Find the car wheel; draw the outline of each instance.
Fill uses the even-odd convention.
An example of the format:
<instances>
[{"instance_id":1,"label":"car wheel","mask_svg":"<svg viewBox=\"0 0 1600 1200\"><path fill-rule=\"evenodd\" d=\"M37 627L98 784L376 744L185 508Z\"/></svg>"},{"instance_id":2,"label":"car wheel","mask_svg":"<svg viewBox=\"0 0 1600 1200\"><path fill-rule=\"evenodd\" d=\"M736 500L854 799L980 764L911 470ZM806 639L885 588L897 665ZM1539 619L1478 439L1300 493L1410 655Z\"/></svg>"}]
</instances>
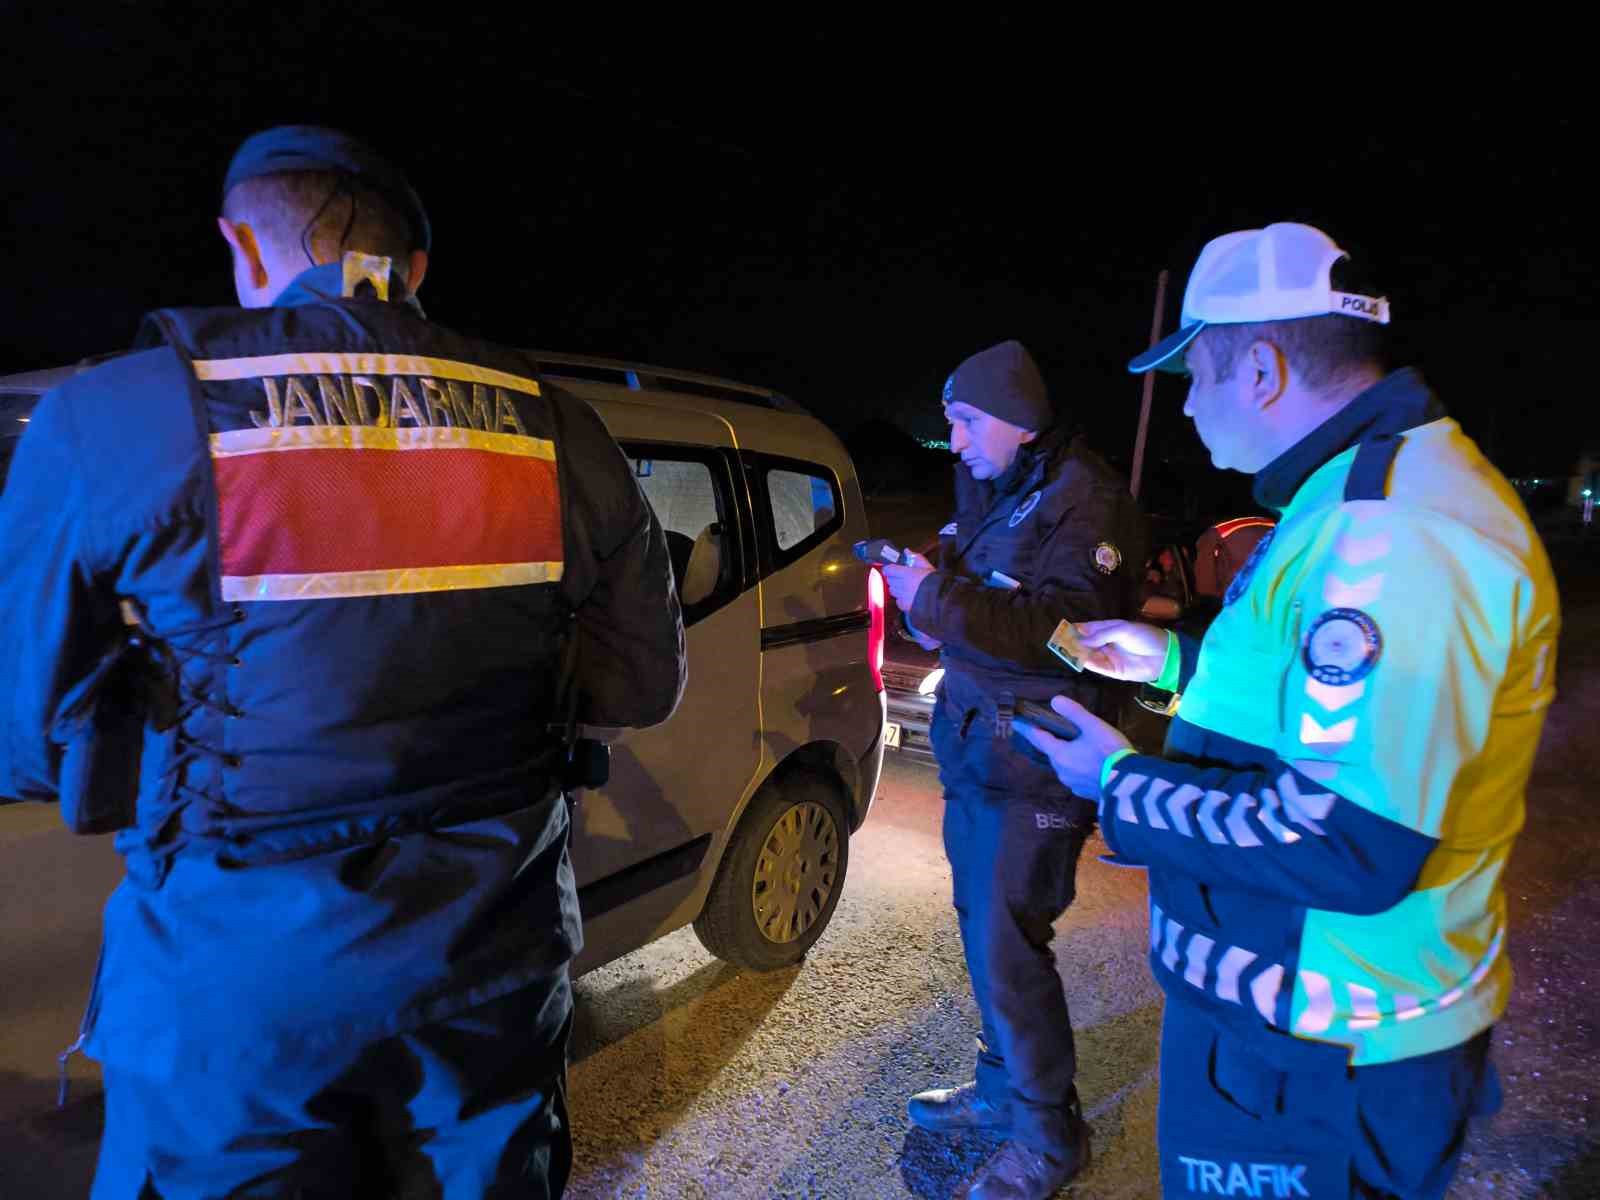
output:
<instances>
[{"instance_id":1,"label":"car wheel","mask_svg":"<svg viewBox=\"0 0 1600 1200\"><path fill-rule=\"evenodd\" d=\"M848 825L838 791L818 776L796 773L763 786L742 817L725 852L702 913L693 924L698 938L714 956L755 970L771 970L799 962L827 926L837 904L848 864Z\"/></svg>"}]
</instances>

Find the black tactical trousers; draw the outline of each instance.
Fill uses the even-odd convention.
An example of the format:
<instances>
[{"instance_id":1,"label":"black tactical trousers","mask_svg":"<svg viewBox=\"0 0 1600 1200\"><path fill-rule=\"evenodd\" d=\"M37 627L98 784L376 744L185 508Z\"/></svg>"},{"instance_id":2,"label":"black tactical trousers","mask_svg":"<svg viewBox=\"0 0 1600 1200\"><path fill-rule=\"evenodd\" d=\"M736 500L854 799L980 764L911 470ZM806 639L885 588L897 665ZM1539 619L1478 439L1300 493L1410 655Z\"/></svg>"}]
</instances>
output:
<instances>
[{"instance_id":1,"label":"black tactical trousers","mask_svg":"<svg viewBox=\"0 0 1600 1200\"><path fill-rule=\"evenodd\" d=\"M1060 1156L1069 1155L1078 1143L1069 1107L1076 1071L1075 1047L1066 998L1051 947L1053 925L1074 899L1076 866L1084 841L1093 828L1093 806L1063 791L1046 768L1026 794L1004 792L974 781L961 770L962 747L951 743L961 732L947 727L942 731L941 772L945 790L944 845L952 869L954 897L969 975L983 1026L975 1076L982 1095L1012 1113L1013 1136L1031 1147ZM992 736L988 726L968 730L969 736Z\"/></svg>"}]
</instances>

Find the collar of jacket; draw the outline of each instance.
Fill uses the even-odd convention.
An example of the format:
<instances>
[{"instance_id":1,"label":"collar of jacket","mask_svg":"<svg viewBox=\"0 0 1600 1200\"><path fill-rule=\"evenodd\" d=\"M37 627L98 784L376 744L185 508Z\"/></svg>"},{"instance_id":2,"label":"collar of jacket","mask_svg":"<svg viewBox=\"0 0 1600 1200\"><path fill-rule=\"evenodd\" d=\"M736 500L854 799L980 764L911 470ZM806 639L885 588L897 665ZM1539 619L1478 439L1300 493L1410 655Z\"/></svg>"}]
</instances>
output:
<instances>
[{"instance_id":1,"label":"collar of jacket","mask_svg":"<svg viewBox=\"0 0 1600 1200\"><path fill-rule=\"evenodd\" d=\"M989 511L995 504L1009 496L1023 492L1039 485L1051 463L1070 448L1065 430L1058 425L1042 432L1035 440L1020 447L1016 458L1001 476L991 481L980 481L973 478L969 469L962 463L956 463L958 511L975 506L962 503L964 497L973 497L976 501L975 508L981 513Z\"/></svg>"},{"instance_id":2,"label":"collar of jacket","mask_svg":"<svg viewBox=\"0 0 1600 1200\"><path fill-rule=\"evenodd\" d=\"M341 263L335 262L308 268L293 279L272 303L272 307L296 307L316 303L343 302L351 299L342 295L343 271ZM419 316L425 316L417 298L405 290L405 285L397 274L391 274L391 302L407 305Z\"/></svg>"},{"instance_id":3,"label":"collar of jacket","mask_svg":"<svg viewBox=\"0 0 1600 1200\"><path fill-rule=\"evenodd\" d=\"M1307 479L1325 463L1352 446L1375 435L1399 433L1448 415L1416 369L1403 367L1366 390L1256 474L1252 494L1259 505L1278 511L1284 510Z\"/></svg>"}]
</instances>

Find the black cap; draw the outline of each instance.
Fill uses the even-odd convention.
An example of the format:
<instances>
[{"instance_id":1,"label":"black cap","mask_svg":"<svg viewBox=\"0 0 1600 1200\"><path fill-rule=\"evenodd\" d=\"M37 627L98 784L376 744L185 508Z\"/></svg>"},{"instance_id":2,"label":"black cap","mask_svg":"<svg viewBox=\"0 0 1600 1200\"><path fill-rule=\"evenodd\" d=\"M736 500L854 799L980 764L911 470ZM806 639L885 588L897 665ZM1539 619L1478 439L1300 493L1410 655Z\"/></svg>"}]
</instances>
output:
<instances>
[{"instance_id":1,"label":"black cap","mask_svg":"<svg viewBox=\"0 0 1600 1200\"><path fill-rule=\"evenodd\" d=\"M973 355L961 363L945 382L941 399L944 404L964 403L1028 431L1038 432L1054 424L1055 416L1044 382L1035 362L1019 341L1009 340Z\"/></svg>"},{"instance_id":2,"label":"black cap","mask_svg":"<svg viewBox=\"0 0 1600 1200\"><path fill-rule=\"evenodd\" d=\"M224 178L223 197L240 182L274 173L304 171L332 171L346 174L388 201L407 219L411 228L412 249L431 250L431 227L422 203L403 174L374 149L350 135L328 128L306 125L286 125L259 132L246 139L233 156Z\"/></svg>"}]
</instances>

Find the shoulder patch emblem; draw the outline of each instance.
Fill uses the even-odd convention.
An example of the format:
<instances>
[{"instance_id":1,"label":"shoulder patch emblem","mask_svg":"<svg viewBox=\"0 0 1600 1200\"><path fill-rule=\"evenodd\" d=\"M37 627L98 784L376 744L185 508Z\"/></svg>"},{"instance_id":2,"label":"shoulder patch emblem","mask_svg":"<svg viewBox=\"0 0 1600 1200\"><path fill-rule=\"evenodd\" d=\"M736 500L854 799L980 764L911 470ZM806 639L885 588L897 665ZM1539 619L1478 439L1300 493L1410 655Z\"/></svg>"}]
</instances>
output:
<instances>
[{"instance_id":1,"label":"shoulder patch emblem","mask_svg":"<svg viewBox=\"0 0 1600 1200\"><path fill-rule=\"evenodd\" d=\"M1361 610L1350 608L1333 608L1322 613L1311 625L1304 638L1303 661L1308 674L1318 682L1331 687L1349 686L1365 678L1375 667L1382 653L1383 640L1376 622Z\"/></svg>"},{"instance_id":2,"label":"shoulder patch emblem","mask_svg":"<svg viewBox=\"0 0 1600 1200\"><path fill-rule=\"evenodd\" d=\"M1041 497L1041 491L1036 490L1024 499L1017 507L1009 519L1008 526L1014 528L1022 522L1036 507Z\"/></svg>"},{"instance_id":3,"label":"shoulder patch emblem","mask_svg":"<svg viewBox=\"0 0 1600 1200\"><path fill-rule=\"evenodd\" d=\"M1122 555L1116 546L1108 542L1101 542L1095 546L1093 553L1094 566L1103 574L1111 575L1119 568L1122 562Z\"/></svg>"},{"instance_id":4,"label":"shoulder patch emblem","mask_svg":"<svg viewBox=\"0 0 1600 1200\"><path fill-rule=\"evenodd\" d=\"M939 532L940 536L956 536L958 529L958 523L953 521L942 528Z\"/></svg>"}]
</instances>

